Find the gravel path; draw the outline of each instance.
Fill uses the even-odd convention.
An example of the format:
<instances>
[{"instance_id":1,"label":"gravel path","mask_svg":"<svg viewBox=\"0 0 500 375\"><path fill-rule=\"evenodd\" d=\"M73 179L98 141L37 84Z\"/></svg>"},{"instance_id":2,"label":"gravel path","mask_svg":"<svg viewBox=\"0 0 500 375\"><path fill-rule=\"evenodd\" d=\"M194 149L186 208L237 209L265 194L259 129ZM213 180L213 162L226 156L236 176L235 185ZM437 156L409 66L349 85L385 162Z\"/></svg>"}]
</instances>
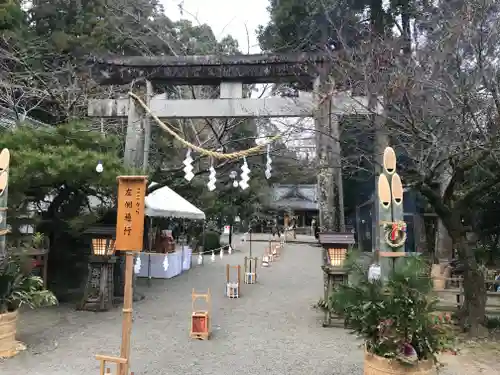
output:
<instances>
[{"instance_id":1,"label":"gravel path","mask_svg":"<svg viewBox=\"0 0 500 375\"><path fill-rule=\"evenodd\" d=\"M212 264L207 256L204 266L198 266L176 278L169 280L155 280L150 288L139 285L146 298L135 305L131 353L131 370L138 375L200 374L283 375L362 375L362 352L357 341L343 329L321 328L321 314L311 308L322 292L322 277L320 271L321 254L318 247L287 243L282 259L267 269L258 268L258 284L242 286L241 299L231 300L224 298L225 264L243 264L243 258L249 249L247 243L242 250ZM119 351L121 328L121 309L103 313L78 312L71 306L59 306L54 308L24 312L19 327L20 339L28 345L28 350L13 358L0 363L0 374L5 375L80 375L98 374L98 363L94 358L95 353L117 355ZM189 336L192 287L201 293L209 287L212 291L213 307L213 335L210 341L191 340ZM254 255L261 256L266 243L253 243ZM447 370L448 375L458 374Z\"/></svg>"},{"instance_id":2,"label":"gravel path","mask_svg":"<svg viewBox=\"0 0 500 375\"><path fill-rule=\"evenodd\" d=\"M319 267L321 261L320 248L293 244L287 245L282 258L268 269L258 268L258 285L243 285L241 299L229 300L223 296L225 277L225 263L242 264L248 244L242 250L212 264L207 257L203 266L196 266L188 272L170 280L155 280L151 288L140 286L147 299L135 305L131 353L132 369L137 375L198 374L280 374L361 375L362 352L353 338L343 329L325 329L321 327L320 314L310 307L321 293L322 281ZM120 308L104 313L76 312L70 305L24 313L20 325L20 338L30 347L27 351L0 364L1 375L59 375L98 374L98 363L93 357L96 353L114 355L119 353L121 321ZM213 300L213 337L208 342L189 339L189 319L191 311L191 289L202 291L211 288ZM253 243L253 254L261 256L265 243Z\"/></svg>"}]
</instances>

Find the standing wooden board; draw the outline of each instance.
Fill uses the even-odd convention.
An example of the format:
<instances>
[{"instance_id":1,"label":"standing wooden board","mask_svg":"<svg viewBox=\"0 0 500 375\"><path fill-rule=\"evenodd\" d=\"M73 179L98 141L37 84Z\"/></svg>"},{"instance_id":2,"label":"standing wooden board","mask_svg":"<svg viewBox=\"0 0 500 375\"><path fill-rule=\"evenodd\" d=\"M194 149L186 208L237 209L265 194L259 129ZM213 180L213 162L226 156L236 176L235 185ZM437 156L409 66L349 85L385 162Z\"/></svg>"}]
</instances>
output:
<instances>
[{"instance_id":1,"label":"standing wooden board","mask_svg":"<svg viewBox=\"0 0 500 375\"><path fill-rule=\"evenodd\" d=\"M8 171L10 160L10 153L8 149L3 149L0 153L0 196L3 194L7 187L8 181Z\"/></svg>"},{"instance_id":2,"label":"standing wooden board","mask_svg":"<svg viewBox=\"0 0 500 375\"><path fill-rule=\"evenodd\" d=\"M123 251L135 251L140 252L143 248L144 222L145 201L146 183L147 183L146 176L118 176L118 194L117 215L116 238L116 249Z\"/></svg>"}]
</instances>

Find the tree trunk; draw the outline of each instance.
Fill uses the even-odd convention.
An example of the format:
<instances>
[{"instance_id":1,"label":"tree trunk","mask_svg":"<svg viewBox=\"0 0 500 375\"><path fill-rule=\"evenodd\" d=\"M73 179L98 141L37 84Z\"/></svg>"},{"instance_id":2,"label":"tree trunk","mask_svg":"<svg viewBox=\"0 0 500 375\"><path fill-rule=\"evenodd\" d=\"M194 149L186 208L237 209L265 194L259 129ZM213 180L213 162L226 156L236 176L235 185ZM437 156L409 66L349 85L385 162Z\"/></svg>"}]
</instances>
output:
<instances>
[{"instance_id":1,"label":"tree trunk","mask_svg":"<svg viewBox=\"0 0 500 375\"><path fill-rule=\"evenodd\" d=\"M449 235L447 230L440 219L438 217L437 224L435 241L436 257L437 259L448 260L452 260L453 248L453 242Z\"/></svg>"},{"instance_id":2,"label":"tree trunk","mask_svg":"<svg viewBox=\"0 0 500 375\"><path fill-rule=\"evenodd\" d=\"M403 35L402 34L403 44L403 53L406 58L410 58L412 50L411 41L411 17L409 0L404 0L406 1L402 1L401 10L401 19Z\"/></svg>"},{"instance_id":3,"label":"tree trunk","mask_svg":"<svg viewBox=\"0 0 500 375\"><path fill-rule=\"evenodd\" d=\"M452 236L458 251L459 257L462 261L464 265L464 278L463 282L464 290L464 303L459 315L461 322L463 328L468 328L471 336L479 336L484 327L485 320L486 300L486 289L484 276L477 263L472 249L468 244L465 235Z\"/></svg>"},{"instance_id":4,"label":"tree trunk","mask_svg":"<svg viewBox=\"0 0 500 375\"><path fill-rule=\"evenodd\" d=\"M315 82L315 97L318 103L318 108L315 115L316 144L318 167L318 189L319 223L322 231L330 231L341 232L345 231L344 207L343 196L341 159L340 134L338 116L332 114L331 94L334 84L328 81L328 66L321 66L319 69L319 75Z\"/></svg>"},{"instance_id":5,"label":"tree trunk","mask_svg":"<svg viewBox=\"0 0 500 375\"><path fill-rule=\"evenodd\" d=\"M484 281L484 276L477 263L473 249L469 244L466 237L466 230L461 220L462 215L469 207L451 203L448 201L443 201L443 196L428 188L421 186L421 192L426 196L448 232L458 253L458 258L464 266L464 278L463 282L464 292L464 303L460 313L462 327L468 329L472 335L477 336L484 327L486 302L486 287Z\"/></svg>"},{"instance_id":6,"label":"tree trunk","mask_svg":"<svg viewBox=\"0 0 500 375\"><path fill-rule=\"evenodd\" d=\"M452 239L449 234L449 230L443 221L440 217L438 217L436 231L436 240L435 244L436 256L438 259L451 260L453 253L453 243ZM438 174L439 190L440 197L443 198L447 189L452 179L452 170L451 166L447 164L443 164L440 169L440 173Z\"/></svg>"}]
</instances>

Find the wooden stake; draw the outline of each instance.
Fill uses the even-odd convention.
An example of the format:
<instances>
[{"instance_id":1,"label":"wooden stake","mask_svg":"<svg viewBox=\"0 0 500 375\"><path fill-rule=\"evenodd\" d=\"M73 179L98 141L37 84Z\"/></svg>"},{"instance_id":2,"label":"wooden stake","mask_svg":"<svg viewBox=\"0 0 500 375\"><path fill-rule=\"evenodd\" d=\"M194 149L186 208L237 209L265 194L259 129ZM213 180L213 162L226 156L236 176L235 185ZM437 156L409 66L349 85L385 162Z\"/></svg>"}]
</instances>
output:
<instances>
[{"instance_id":1,"label":"wooden stake","mask_svg":"<svg viewBox=\"0 0 500 375\"><path fill-rule=\"evenodd\" d=\"M120 375L128 375L130 350L130 343L132 323L133 303L133 291L132 284L134 260L134 253L130 252L126 252L125 277L123 310L122 331L122 339L120 357L126 359L126 363L120 365Z\"/></svg>"},{"instance_id":2,"label":"wooden stake","mask_svg":"<svg viewBox=\"0 0 500 375\"><path fill-rule=\"evenodd\" d=\"M0 232L1 230L0 239L0 260L7 257L6 246L6 234L8 233L7 218L7 207L8 185L8 178L10 158L10 153L8 149L3 149L0 154ZM44 266L44 270L47 268Z\"/></svg>"}]
</instances>

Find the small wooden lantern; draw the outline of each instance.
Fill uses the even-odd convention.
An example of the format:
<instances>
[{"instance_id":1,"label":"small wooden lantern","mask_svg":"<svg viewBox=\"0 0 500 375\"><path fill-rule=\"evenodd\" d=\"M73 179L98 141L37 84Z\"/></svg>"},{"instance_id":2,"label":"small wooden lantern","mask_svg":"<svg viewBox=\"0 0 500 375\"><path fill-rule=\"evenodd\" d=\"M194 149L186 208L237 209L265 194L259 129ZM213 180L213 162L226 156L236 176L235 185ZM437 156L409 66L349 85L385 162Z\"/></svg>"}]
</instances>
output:
<instances>
[{"instance_id":1,"label":"small wooden lantern","mask_svg":"<svg viewBox=\"0 0 500 375\"><path fill-rule=\"evenodd\" d=\"M256 283L257 279L257 264L258 262L257 257L252 258L246 257L244 259L244 283L248 284L252 284Z\"/></svg>"},{"instance_id":2,"label":"small wooden lantern","mask_svg":"<svg viewBox=\"0 0 500 375\"><path fill-rule=\"evenodd\" d=\"M267 254L264 254L262 258L262 267L269 267L270 262L269 257Z\"/></svg>"},{"instance_id":3,"label":"small wooden lantern","mask_svg":"<svg viewBox=\"0 0 500 375\"><path fill-rule=\"evenodd\" d=\"M210 316L211 302L210 289L208 289L207 293L202 294L198 293L197 294L193 288L192 293L192 309L191 324L190 337L195 339L206 340L210 339L211 327L211 321ZM204 300L206 304L206 310L198 310L195 305L197 300Z\"/></svg>"},{"instance_id":4,"label":"small wooden lantern","mask_svg":"<svg viewBox=\"0 0 500 375\"><path fill-rule=\"evenodd\" d=\"M342 268L345 260L347 256L347 251L349 247L355 243L354 234L350 233L331 233L325 232L319 234L319 241L323 247L325 252L324 255L324 265L329 267Z\"/></svg>"},{"instance_id":5,"label":"small wooden lantern","mask_svg":"<svg viewBox=\"0 0 500 375\"><path fill-rule=\"evenodd\" d=\"M91 252L88 263L88 274L83 297L77 308L82 310L95 311L107 311L113 307L114 284L114 269L117 258L114 256L116 248L113 234L104 232L101 227L99 231L94 228L85 232L92 235L91 244Z\"/></svg>"},{"instance_id":6,"label":"small wooden lantern","mask_svg":"<svg viewBox=\"0 0 500 375\"><path fill-rule=\"evenodd\" d=\"M274 257L273 246L273 241L269 241L268 246L265 250L265 256L266 254L268 258L268 262L271 263L274 261L275 255Z\"/></svg>"},{"instance_id":7,"label":"small wooden lantern","mask_svg":"<svg viewBox=\"0 0 500 375\"><path fill-rule=\"evenodd\" d=\"M226 266L226 296L229 298L239 298L240 294L241 278L241 265L231 266L228 263ZM230 275L230 270L234 268L237 274L236 280L232 281L231 282Z\"/></svg>"},{"instance_id":8,"label":"small wooden lantern","mask_svg":"<svg viewBox=\"0 0 500 375\"><path fill-rule=\"evenodd\" d=\"M343 284L348 282L348 274L346 269L344 269L344 263L346 259L349 246L353 245L355 242L353 233L340 233L324 232L319 234L319 241L323 247L323 264L322 268L324 273L324 300L327 301L336 285ZM325 311L325 316L323 326L332 326L332 316L329 311Z\"/></svg>"},{"instance_id":9,"label":"small wooden lantern","mask_svg":"<svg viewBox=\"0 0 500 375\"><path fill-rule=\"evenodd\" d=\"M272 241L271 244L271 253L274 259L278 260L279 259L281 254L280 255L281 245L277 242Z\"/></svg>"},{"instance_id":10,"label":"small wooden lantern","mask_svg":"<svg viewBox=\"0 0 500 375\"><path fill-rule=\"evenodd\" d=\"M115 244L115 240L111 238L95 238L93 239L92 240L92 251L94 255L99 256L109 256L114 255L116 249Z\"/></svg>"}]
</instances>

